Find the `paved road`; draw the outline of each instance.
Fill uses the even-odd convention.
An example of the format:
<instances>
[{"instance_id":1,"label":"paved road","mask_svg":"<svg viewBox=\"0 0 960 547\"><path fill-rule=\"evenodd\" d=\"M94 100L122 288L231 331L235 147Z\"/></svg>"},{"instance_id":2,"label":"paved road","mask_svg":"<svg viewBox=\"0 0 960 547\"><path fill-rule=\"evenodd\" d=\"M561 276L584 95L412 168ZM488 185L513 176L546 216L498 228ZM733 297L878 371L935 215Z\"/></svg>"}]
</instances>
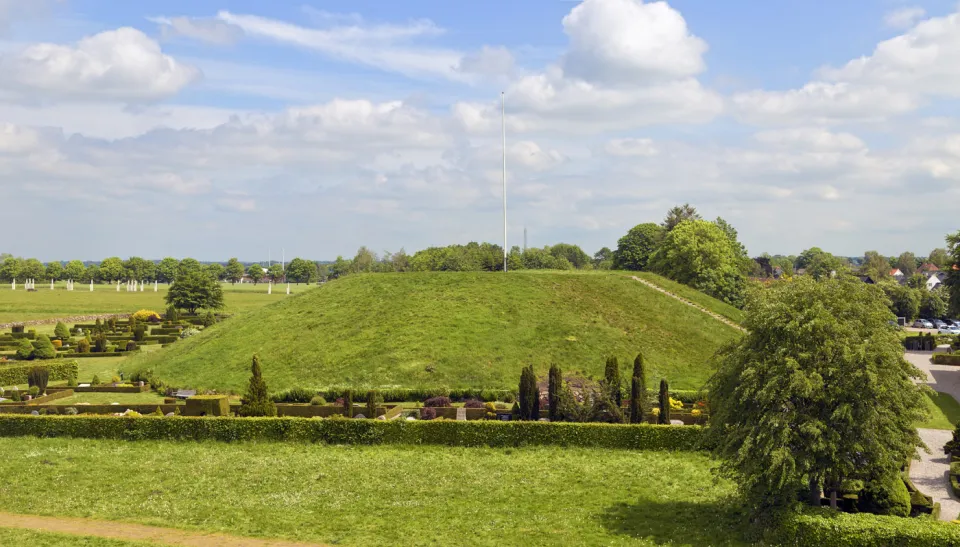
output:
<instances>
[{"instance_id":1,"label":"paved road","mask_svg":"<svg viewBox=\"0 0 960 547\"><path fill-rule=\"evenodd\" d=\"M933 497L933 502L941 504L940 520L949 521L957 518L960 513L960 499L954 496L949 484L949 458L943 452L942 447L952 437L952 432L948 430L918 429L923 442L930 448L931 454L919 449L920 461L911 462L910 476L918 490ZM960 402L960 368L955 366L931 364L929 352L906 352L906 359L927 374L927 384L937 391L949 394Z\"/></svg>"}]
</instances>

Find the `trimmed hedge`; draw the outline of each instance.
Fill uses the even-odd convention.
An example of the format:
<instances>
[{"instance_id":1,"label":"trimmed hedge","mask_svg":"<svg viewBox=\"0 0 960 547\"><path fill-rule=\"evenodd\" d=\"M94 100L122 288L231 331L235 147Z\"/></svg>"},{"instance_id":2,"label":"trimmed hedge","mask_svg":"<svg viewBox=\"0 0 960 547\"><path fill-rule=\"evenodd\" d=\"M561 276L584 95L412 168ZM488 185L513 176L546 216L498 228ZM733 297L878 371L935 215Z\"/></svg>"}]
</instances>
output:
<instances>
[{"instance_id":1,"label":"trimmed hedge","mask_svg":"<svg viewBox=\"0 0 960 547\"><path fill-rule=\"evenodd\" d=\"M960 545L960 526L933 520L929 518L907 518L872 515L867 513L849 514L827 509L813 510L788 518L777 528L771 544L790 546L828 545L832 547L921 547Z\"/></svg>"},{"instance_id":2,"label":"trimmed hedge","mask_svg":"<svg viewBox=\"0 0 960 547\"><path fill-rule=\"evenodd\" d=\"M932 363L937 364L956 365L960 366L960 353L955 353L951 354L945 353L935 353L932 357Z\"/></svg>"},{"instance_id":3,"label":"trimmed hedge","mask_svg":"<svg viewBox=\"0 0 960 547\"><path fill-rule=\"evenodd\" d=\"M124 418L101 416L52 416L0 415L0 436L68 437L106 439L200 441L211 440L230 442L262 440L296 442L317 442L333 444L393 444L508 447L550 445L622 449L667 450L697 450L702 429L697 426L663 426L580 423L470 421L399 421L287 418Z\"/></svg>"},{"instance_id":4,"label":"trimmed hedge","mask_svg":"<svg viewBox=\"0 0 960 547\"><path fill-rule=\"evenodd\" d=\"M417 388L377 389L385 402L421 402L431 398L443 396L448 397L454 401L460 402L471 399L476 399L486 402L504 401L509 394L515 400L516 392L512 390L463 388L427 387ZM365 402L367 388L330 387L311 391L329 400L335 400L343 397L348 389L353 391L355 402ZM670 396L687 404L692 404L707 398L707 392L695 390L670 390ZM656 391L647 391L655 396Z\"/></svg>"},{"instance_id":5,"label":"trimmed hedge","mask_svg":"<svg viewBox=\"0 0 960 547\"><path fill-rule=\"evenodd\" d=\"M44 361L39 363L35 362L27 365L0 366L0 386L7 386L23 384L27 384L27 377L29 370L37 366L45 368L49 371L49 381L66 380L79 376L79 366L76 361L72 361L52 360L54 361Z\"/></svg>"}]
</instances>

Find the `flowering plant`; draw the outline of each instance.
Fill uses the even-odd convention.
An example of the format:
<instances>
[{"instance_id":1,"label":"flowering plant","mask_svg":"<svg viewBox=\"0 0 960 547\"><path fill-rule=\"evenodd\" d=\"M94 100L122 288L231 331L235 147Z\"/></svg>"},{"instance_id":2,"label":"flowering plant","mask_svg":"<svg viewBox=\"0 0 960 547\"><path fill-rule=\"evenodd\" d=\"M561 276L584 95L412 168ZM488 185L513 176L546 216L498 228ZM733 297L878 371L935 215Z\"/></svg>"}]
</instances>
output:
<instances>
[{"instance_id":1,"label":"flowering plant","mask_svg":"<svg viewBox=\"0 0 960 547\"><path fill-rule=\"evenodd\" d=\"M698 409L693 409L691 412L691 416L695 418L699 417L702 415L702 411Z\"/></svg>"},{"instance_id":2,"label":"flowering plant","mask_svg":"<svg viewBox=\"0 0 960 547\"><path fill-rule=\"evenodd\" d=\"M682 401L674 399L675 398L670 397L669 400L671 410L680 410L684 408Z\"/></svg>"},{"instance_id":3,"label":"flowering plant","mask_svg":"<svg viewBox=\"0 0 960 547\"><path fill-rule=\"evenodd\" d=\"M656 407L654 407L651 412L655 416L659 416L660 412L660 409Z\"/></svg>"}]
</instances>

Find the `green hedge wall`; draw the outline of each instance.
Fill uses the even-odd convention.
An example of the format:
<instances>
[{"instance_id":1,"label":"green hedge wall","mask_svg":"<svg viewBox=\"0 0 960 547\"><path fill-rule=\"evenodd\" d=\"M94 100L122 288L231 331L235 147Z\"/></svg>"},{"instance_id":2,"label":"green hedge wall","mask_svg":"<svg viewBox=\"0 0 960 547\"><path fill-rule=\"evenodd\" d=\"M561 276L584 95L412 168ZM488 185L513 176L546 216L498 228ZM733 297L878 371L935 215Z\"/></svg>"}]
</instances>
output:
<instances>
[{"instance_id":1,"label":"green hedge wall","mask_svg":"<svg viewBox=\"0 0 960 547\"><path fill-rule=\"evenodd\" d=\"M932 357L932 363L937 364L956 365L960 366L960 353L949 354L945 353L935 353Z\"/></svg>"},{"instance_id":2,"label":"green hedge wall","mask_svg":"<svg viewBox=\"0 0 960 547\"><path fill-rule=\"evenodd\" d=\"M501 401L508 395L517 396L514 390L433 387L427 388L393 389L381 389L377 391L383 398L384 402L421 402L429 398L441 396L449 397L455 401L460 401L470 399L477 399L488 402ZM670 396L681 401L686 404L691 404L706 399L707 395L706 391L688 390L670 390ZM343 387L330 387L313 391L330 401L343 397L348 388ZM359 402L364 402L368 388L349 388L353 391L354 401ZM657 392L648 390L651 396L655 396Z\"/></svg>"},{"instance_id":3,"label":"green hedge wall","mask_svg":"<svg viewBox=\"0 0 960 547\"><path fill-rule=\"evenodd\" d=\"M33 367L38 366L45 368L49 371L49 381L66 380L73 378L77 378L79 371L79 364L75 361L53 360L49 361L32 362L28 364L5 366L0 366L0 386L9 386L29 383L27 377L28 373Z\"/></svg>"},{"instance_id":4,"label":"green hedge wall","mask_svg":"<svg viewBox=\"0 0 960 547\"><path fill-rule=\"evenodd\" d=\"M777 529L776 536L771 543L786 546L802 546L819 545L836 547L923 547L960 545L960 526L933 520L929 518L908 518L872 515L867 513L849 514L827 509L817 511L813 510L789 518Z\"/></svg>"},{"instance_id":5,"label":"green hedge wall","mask_svg":"<svg viewBox=\"0 0 960 547\"><path fill-rule=\"evenodd\" d=\"M52 416L0 415L0 436L24 436L143 440L242 441L264 440L340 444L394 444L509 447L532 445L551 445L625 449L666 450L696 450L701 436L701 428L697 426L667 426L578 423L514 422L480 421L420 421L416 422L336 419L274 418L198 418L187 417L165 418L135 418L100 416Z\"/></svg>"}]
</instances>

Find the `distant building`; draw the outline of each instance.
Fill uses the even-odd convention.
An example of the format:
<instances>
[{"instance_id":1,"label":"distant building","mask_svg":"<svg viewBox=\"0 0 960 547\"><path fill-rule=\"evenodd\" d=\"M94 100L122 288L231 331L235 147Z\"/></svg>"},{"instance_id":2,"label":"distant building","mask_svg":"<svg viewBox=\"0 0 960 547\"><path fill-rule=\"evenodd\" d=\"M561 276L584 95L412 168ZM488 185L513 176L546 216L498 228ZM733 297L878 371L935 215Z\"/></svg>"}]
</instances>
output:
<instances>
[{"instance_id":1,"label":"distant building","mask_svg":"<svg viewBox=\"0 0 960 547\"><path fill-rule=\"evenodd\" d=\"M925 263L918 268L918 272L922 273L937 272L941 270L934 264L930 263Z\"/></svg>"},{"instance_id":2,"label":"distant building","mask_svg":"<svg viewBox=\"0 0 960 547\"><path fill-rule=\"evenodd\" d=\"M874 280L871 276L867 275L857 275L858 279L859 279L865 283L870 284L875 284Z\"/></svg>"},{"instance_id":3,"label":"distant building","mask_svg":"<svg viewBox=\"0 0 960 547\"><path fill-rule=\"evenodd\" d=\"M889 275L891 277L899 281L899 280L904 278L905 276L903 272L900 269L897 268L890 270Z\"/></svg>"}]
</instances>

